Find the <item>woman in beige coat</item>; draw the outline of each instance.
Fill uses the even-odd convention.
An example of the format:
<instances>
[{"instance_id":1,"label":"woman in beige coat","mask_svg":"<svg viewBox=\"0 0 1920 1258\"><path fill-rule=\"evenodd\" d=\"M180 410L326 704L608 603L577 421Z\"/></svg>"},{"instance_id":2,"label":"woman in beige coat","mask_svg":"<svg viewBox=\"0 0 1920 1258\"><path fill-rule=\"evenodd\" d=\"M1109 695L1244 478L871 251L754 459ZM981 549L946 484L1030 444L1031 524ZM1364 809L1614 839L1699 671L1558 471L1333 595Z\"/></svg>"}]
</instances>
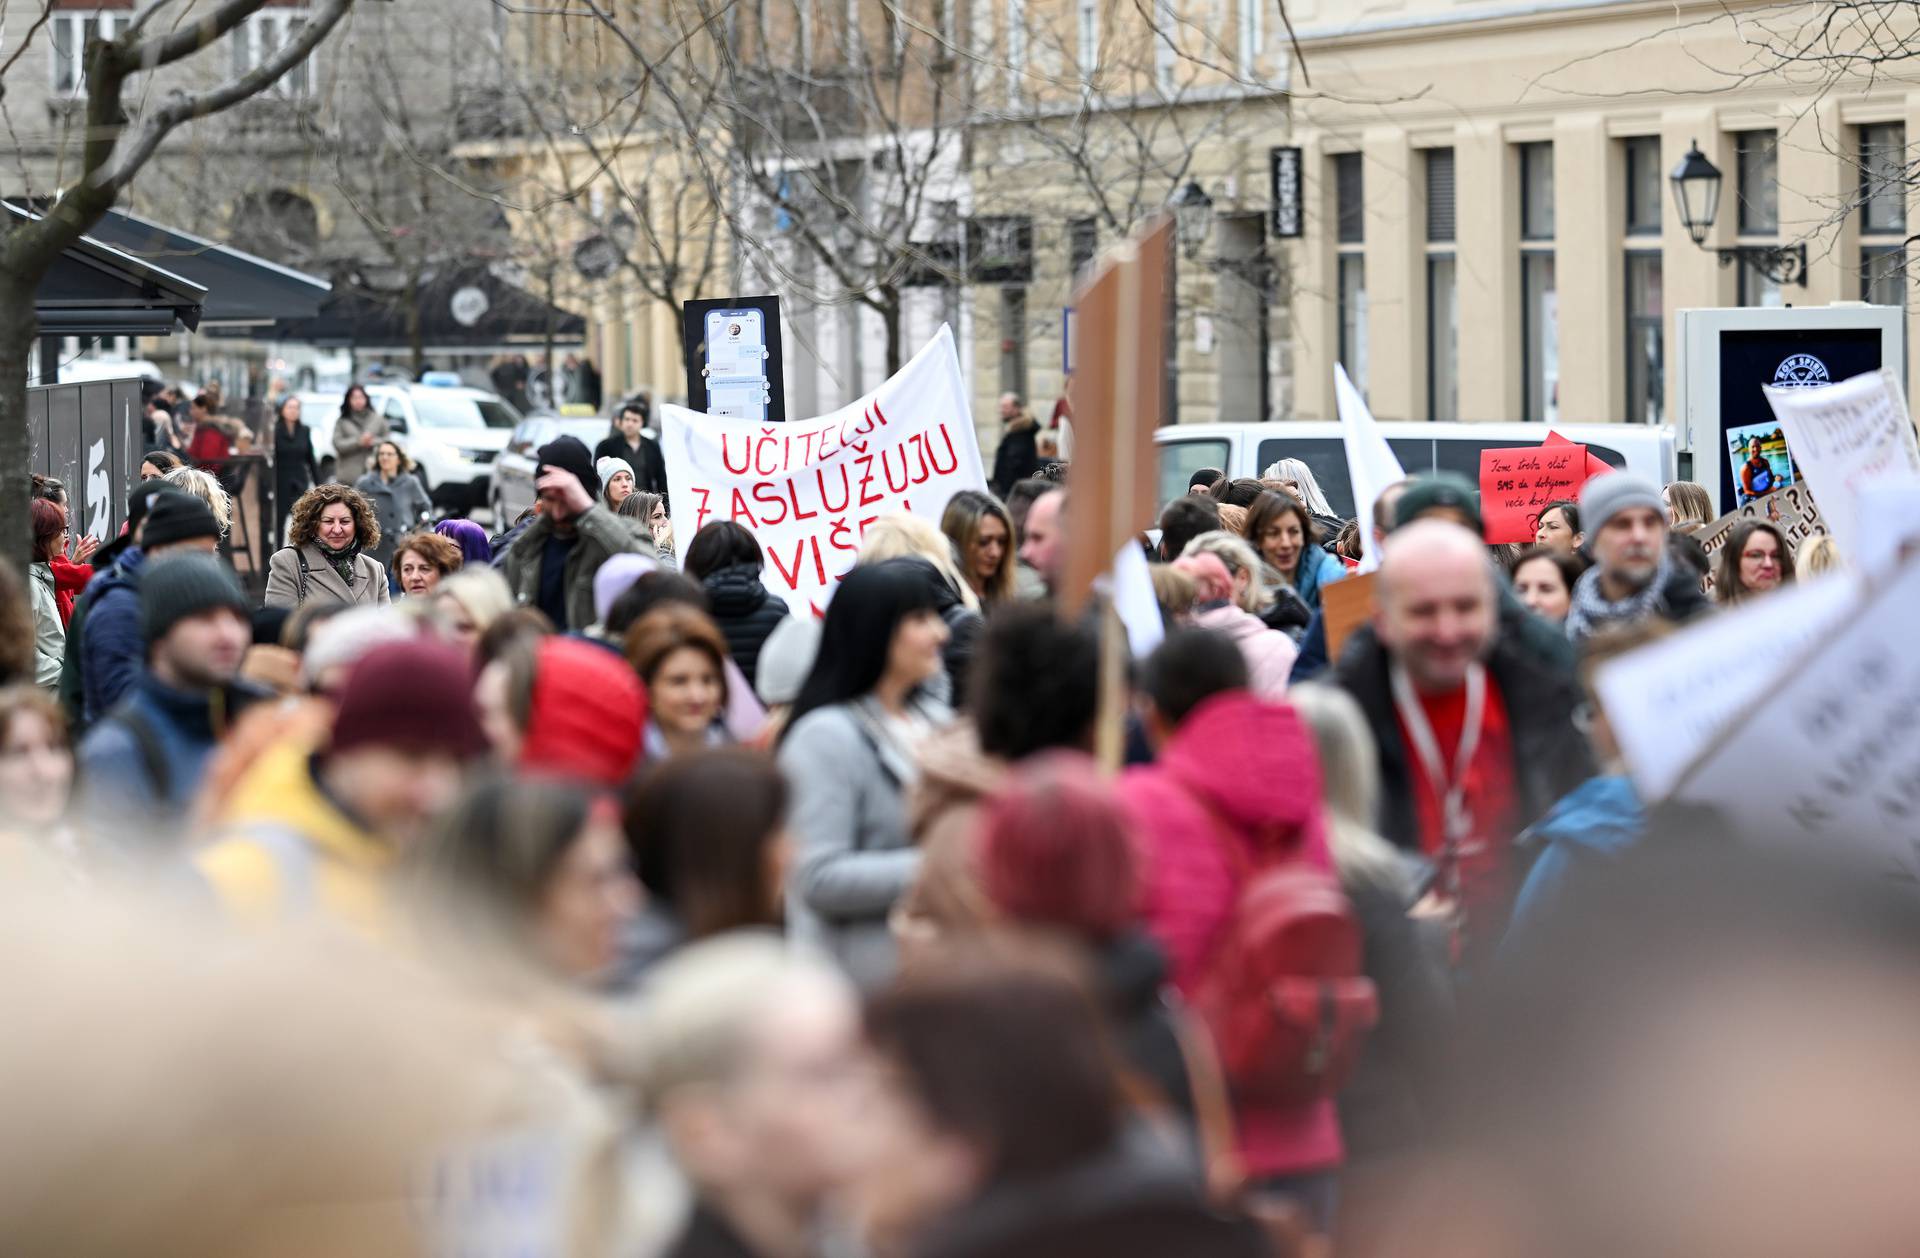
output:
<instances>
[{"instance_id":1,"label":"woman in beige coat","mask_svg":"<svg viewBox=\"0 0 1920 1258\"><path fill-rule=\"evenodd\" d=\"M289 524L288 545L272 555L265 601L268 607L296 608L310 602L352 605L390 602L386 568L366 553L378 545L382 533L373 508L363 495L343 484L331 483L310 489L294 504Z\"/></svg>"}]
</instances>

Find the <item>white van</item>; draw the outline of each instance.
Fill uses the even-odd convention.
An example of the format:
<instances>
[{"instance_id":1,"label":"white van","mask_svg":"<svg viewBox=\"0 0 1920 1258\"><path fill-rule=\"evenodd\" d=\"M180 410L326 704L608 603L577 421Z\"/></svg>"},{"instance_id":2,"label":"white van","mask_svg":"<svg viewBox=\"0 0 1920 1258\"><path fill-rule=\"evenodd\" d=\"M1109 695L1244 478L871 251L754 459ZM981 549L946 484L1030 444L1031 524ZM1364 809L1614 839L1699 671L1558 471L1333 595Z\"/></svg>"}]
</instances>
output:
<instances>
[{"instance_id":1,"label":"white van","mask_svg":"<svg viewBox=\"0 0 1920 1258\"><path fill-rule=\"evenodd\" d=\"M1277 459L1292 457L1306 462L1335 512L1350 519L1355 510L1339 422L1285 422L1170 425L1157 429L1159 502L1165 503L1187 492L1191 474L1205 467L1221 468L1232 478L1257 477ZM1378 426L1409 476L1438 470L1451 471L1477 483L1482 450L1539 445L1549 433L1547 425L1523 423L1380 422ZM1556 424L1550 429L1616 467L1627 468L1662 486L1676 477L1676 446L1671 428L1621 424Z\"/></svg>"}]
</instances>

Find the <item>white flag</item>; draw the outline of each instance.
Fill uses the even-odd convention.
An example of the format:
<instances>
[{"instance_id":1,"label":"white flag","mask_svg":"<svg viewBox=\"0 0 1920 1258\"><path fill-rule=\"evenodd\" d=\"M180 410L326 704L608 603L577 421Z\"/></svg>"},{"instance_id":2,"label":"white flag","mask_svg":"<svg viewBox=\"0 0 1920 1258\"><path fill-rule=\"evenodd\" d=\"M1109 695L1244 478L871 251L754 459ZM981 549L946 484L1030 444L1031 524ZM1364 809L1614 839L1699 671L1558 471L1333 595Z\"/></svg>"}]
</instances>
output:
<instances>
[{"instance_id":1,"label":"white flag","mask_svg":"<svg viewBox=\"0 0 1920 1258\"><path fill-rule=\"evenodd\" d=\"M1336 398L1357 519L1364 542L1359 572L1375 571L1380 563L1379 547L1372 535L1372 514L1376 502L1387 487L1405 478L1405 473L1384 437L1380 433L1368 407L1351 382L1342 364L1336 364Z\"/></svg>"}]
</instances>

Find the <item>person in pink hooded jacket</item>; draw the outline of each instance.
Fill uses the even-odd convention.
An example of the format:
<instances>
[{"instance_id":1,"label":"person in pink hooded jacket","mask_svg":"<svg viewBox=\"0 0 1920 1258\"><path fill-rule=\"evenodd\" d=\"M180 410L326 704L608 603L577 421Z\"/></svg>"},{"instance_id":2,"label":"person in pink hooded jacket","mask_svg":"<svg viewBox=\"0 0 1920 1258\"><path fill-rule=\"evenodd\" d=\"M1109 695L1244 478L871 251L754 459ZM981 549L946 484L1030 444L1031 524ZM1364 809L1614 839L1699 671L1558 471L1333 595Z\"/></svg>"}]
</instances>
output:
<instances>
[{"instance_id":1,"label":"person in pink hooded jacket","mask_svg":"<svg viewBox=\"0 0 1920 1258\"><path fill-rule=\"evenodd\" d=\"M1239 548L1246 551L1247 574L1234 574L1218 552L1197 550L1193 544L1173 566L1194 580L1197 592L1192 624L1221 633L1235 643L1247 663L1252 693L1261 698L1278 702L1283 698L1298 650L1286 634L1270 628L1239 602L1255 564L1250 547L1239 541ZM1226 538L1224 533L1205 536Z\"/></svg>"},{"instance_id":2,"label":"person in pink hooded jacket","mask_svg":"<svg viewBox=\"0 0 1920 1258\"><path fill-rule=\"evenodd\" d=\"M1242 885L1254 874L1283 862L1300 861L1331 871L1318 762L1310 733L1291 707L1267 702L1249 692L1247 663L1231 641L1212 630L1189 628L1172 633L1147 661L1141 685L1149 702L1145 722L1159 760L1127 772L1119 787L1138 824L1144 847L1144 912L1148 929L1167 954L1172 984L1182 996L1192 996L1227 937ZM1298 1198L1324 1227L1332 1217L1337 1173L1345 1156L1335 1104L1330 1098L1283 1106L1234 1104L1237 1151L1249 1183Z\"/></svg>"}]
</instances>

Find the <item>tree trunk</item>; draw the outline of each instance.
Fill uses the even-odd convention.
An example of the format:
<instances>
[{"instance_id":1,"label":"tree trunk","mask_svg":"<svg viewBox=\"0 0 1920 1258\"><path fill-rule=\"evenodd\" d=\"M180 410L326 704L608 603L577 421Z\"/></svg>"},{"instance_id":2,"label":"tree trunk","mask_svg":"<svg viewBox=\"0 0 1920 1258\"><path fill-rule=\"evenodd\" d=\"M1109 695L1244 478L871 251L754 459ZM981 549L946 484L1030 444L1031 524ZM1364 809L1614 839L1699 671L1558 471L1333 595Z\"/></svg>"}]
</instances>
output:
<instances>
[{"instance_id":1,"label":"tree trunk","mask_svg":"<svg viewBox=\"0 0 1920 1258\"><path fill-rule=\"evenodd\" d=\"M889 378L898 373L903 363L901 340L902 306L900 291L891 285L880 288L880 300L877 307L882 317L885 332L887 373Z\"/></svg>"},{"instance_id":2,"label":"tree trunk","mask_svg":"<svg viewBox=\"0 0 1920 1258\"><path fill-rule=\"evenodd\" d=\"M32 542L30 520L32 446L27 417L28 360L37 331L34 301L38 275L30 278L17 274L0 276L0 553L18 565L22 578L31 559Z\"/></svg>"},{"instance_id":3,"label":"tree trunk","mask_svg":"<svg viewBox=\"0 0 1920 1258\"><path fill-rule=\"evenodd\" d=\"M420 307L418 273L410 270L407 276L405 287L405 306L411 369L416 381L422 374L425 366L423 319Z\"/></svg>"}]
</instances>

